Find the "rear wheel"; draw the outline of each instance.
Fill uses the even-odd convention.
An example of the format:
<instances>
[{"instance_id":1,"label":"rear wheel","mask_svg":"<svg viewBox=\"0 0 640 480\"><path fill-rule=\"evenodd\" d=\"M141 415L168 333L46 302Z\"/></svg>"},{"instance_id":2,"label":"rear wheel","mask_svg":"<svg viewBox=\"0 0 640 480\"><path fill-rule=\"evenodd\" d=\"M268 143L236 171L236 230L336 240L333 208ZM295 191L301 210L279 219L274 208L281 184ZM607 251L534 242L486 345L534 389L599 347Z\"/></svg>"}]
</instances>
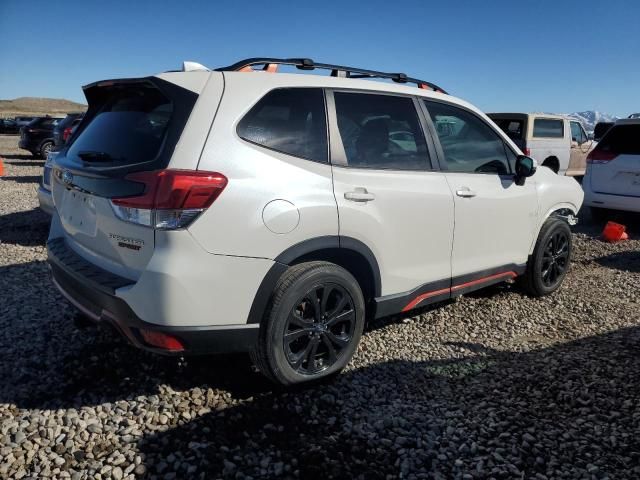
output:
<instances>
[{"instance_id":1,"label":"rear wheel","mask_svg":"<svg viewBox=\"0 0 640 480\"><path fill-rule=\"evenodd\" d=\"M39 156L42 158L46 159L49 153L52 149L54 145L52 141L45 141L41 146L39 150Z\"/></svg>"},{"instance_id":2,"label":"rear wheel","mask_svg":"<svg viewBox=\"0 0 640 480\"><path fill-rule=\"evenodd\" d=\"M565 277L569 267L572 247L572 240L570 228L565 221L555 218L550 218L544 223L537 240L533 253L529 259L526 271L521 280L522 285L529 294L535 297L547 295L558 289Z\"/></svg>"},{"instance_id":3,"label":"rear wheel","mask_svg":"<svg viewBox=\"0 0 640 480\"><path fill-rule=\"evenodd\" d=\"M257 348L252 354L254 361L263 374L275 382L285 386L323 379L337 373L347 365L356 349L363 330L365 310L363 294L355 278L343 268L327 262L308 262L291 267L284 273L275 289L269 306L264 316Z\"/></svg>"},{"instance_id":4,"label":"rear wheel","mask_svg":"<svg viewBox=\"0 0 640 480\"><path fill-rule=\"evenodd\" d=\"M559 163L557 159L553 157L545 159L545 160L542 165L543 166L550 168L554 173L558 174L559 170Z\"/></svg>"}]
</instances>

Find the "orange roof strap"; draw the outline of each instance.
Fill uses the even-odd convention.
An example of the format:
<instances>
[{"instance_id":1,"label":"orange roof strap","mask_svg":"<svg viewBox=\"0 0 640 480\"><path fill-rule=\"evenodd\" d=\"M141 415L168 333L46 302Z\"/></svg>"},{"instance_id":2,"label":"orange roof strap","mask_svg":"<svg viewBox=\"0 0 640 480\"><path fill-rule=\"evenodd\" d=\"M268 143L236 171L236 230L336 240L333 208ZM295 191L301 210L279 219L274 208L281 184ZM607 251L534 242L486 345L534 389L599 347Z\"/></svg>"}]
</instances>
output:
<instances>
[{"instance_id":1,"label":"orange roof strap","mask_svg":"<svg viewBox=\"0 0 640 480\"><path fill-rule=\"evenodd\" d=\"M270 73L276 73L278 69L278 64L274 63L266 63L262 69L262 71L264 71ZM251 65L247 65L242 67L237 70L239 72L255 72L255 71Z\"/></svg>"}]
</instances>

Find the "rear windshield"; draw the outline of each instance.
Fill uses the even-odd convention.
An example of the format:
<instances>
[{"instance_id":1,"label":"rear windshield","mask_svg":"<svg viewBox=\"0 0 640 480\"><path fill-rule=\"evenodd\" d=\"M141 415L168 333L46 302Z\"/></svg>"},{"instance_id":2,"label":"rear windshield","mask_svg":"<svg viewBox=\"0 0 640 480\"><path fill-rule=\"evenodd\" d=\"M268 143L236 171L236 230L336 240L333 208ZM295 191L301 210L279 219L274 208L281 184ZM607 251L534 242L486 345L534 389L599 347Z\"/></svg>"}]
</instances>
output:
<instances>
[{"instance_id":1,"label":"rear windshield","mask_svg":"<svg viewBox=\"0 0 640 480\"><path fill-rule=\"evenodd\" d=\"M499 127L502 130L513 140L520 140L524 139L525 121L521 119L491 118Z\"/></svg>"},{"instance_id":2,"label":"rear windshield","mask_svg":"<svg viewBox=\"0 0 640 480\"><path fill-rule=\"evenodd\" d=\"M600 122L595 125L594 132L594 140L600 140L609 129L613 126L613 122Z\"/></svg>"},{"instance_id":3,"label":"rear windshield","mask_svg":"<svg viewBox=\"0 0 640 480\"><path fill-rule=\"evenodd\" d=\"M613 127L607 132L598 145L596 149L603 151L611 152L618 155L628 154L629 155L640 155L640 124L632 125L618 125Z\"/></svg>"},{"instance_id":4,"label":"rear windshield","mask_svg":"<svg viewBox=\"0 0 640 480\"><path fill-rule=\"evenodd\" d=\"M82 131L70 147L67 156L77 157L85 161L123 163L138 163L150 161L157 157L162 146L173 111L173 104L158 89L140 85L114 90L90 122Z\"/></svg>"},{"instance_id":5,"label":"rear windshield","mask_svg":"<svg viewBox=\"0 0 640 480\"><path fill-rule=\"evenodd\" d=\"M563 120L549 119L545 119L539 118L534 120L534 124L533 137L554 138L563 138L564 136Z\"/></svg>"}]
</instances>

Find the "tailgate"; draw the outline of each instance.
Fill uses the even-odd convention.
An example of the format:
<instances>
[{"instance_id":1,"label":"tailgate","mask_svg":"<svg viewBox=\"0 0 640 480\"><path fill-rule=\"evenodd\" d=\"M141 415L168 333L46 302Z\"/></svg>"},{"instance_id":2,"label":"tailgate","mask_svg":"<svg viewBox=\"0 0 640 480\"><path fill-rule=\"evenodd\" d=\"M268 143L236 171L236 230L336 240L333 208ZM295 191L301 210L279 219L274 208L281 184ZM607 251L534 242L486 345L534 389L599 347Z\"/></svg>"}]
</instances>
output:
<instances>
[{"instance_id":1,"label":"tailgate","mask_svg":"<svg viewBox=\"0 0 640 480\"><path fill-rule=\"evenodd\" d=\"M640 122L634 121L621 121L610 129L590 154L588 159L591 177L591 187L593 191L600 193L629 196L640 197Z\"/></svg>"},{"instance_id":2,"label":"tailgate","mask_svg":"<svg viewBox=\"0 0 640 480\"><path fill-rule=\"evenodd\" d=\"M111 199L145 194L145 185L128 178L133 173L167 169L177 143L198 97L197 93L156 77L142 79L106 81L84 87L89 108L73 137L56 158L52 173L52 194L67 245L85 259L105 270L136 281L153 255L155 233L153 228L122 220L116 215Z\"/></svg>"}]
</instances>

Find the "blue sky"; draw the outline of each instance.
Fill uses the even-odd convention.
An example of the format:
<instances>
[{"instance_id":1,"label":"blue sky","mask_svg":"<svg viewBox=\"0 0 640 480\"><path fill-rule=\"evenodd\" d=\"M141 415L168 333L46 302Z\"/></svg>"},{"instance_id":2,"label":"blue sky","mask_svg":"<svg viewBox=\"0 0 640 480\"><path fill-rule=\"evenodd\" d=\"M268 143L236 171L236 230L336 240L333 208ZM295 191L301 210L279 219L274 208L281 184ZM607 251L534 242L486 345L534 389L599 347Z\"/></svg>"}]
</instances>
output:
<instances>
[{"instance_id":1,"label":"blue sky","mask_svg":"<svg viewBox=\"0 0 640 480\"><path fill-rule=\"evenodd\" d=\"M640 2L630 0L522 1L390 1L333 2L223 1L103 1L0 0L0 100L26 96L52 97L83 101L81 85L104 78L142 76L180 67L182 60L195 60L211 67L229 64L241 58L256 56L304 56L320 61L391 71L399 71L434 82L486 111L536 111L569 112L594 109L622 116L640 110Z\"/></svg>"}]
</instances>

